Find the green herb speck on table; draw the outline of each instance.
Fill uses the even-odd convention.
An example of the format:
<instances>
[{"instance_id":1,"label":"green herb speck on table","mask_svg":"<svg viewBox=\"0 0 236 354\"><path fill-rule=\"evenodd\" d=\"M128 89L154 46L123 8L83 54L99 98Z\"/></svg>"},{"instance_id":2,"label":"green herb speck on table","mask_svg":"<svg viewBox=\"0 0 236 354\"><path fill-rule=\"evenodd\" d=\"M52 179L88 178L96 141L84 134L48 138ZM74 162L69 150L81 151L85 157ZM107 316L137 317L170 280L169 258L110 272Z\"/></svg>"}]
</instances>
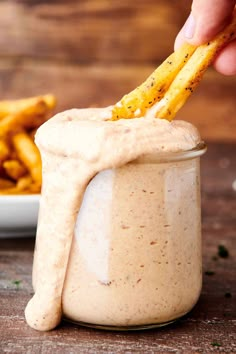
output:
<instances>
[{"instance_id":1,"label":"green herb speck on table","mask_svg":"<svg viewBox=\"0 0 236 354\"><path fill-rule=\"evenodd\" d=\"M12 283L13 284L15 285L17 291L18 290L20 289L20 284L23 282L20 280L13 280Z\"/></svg>"},{"instance_id":2,"label":"green herb speck on table","mask_svg":"<svg viewBox=\"0 0 236 354\"><path fill-rule=\"evenodd\" d=\"M229 256L229 252L227 248L223 245L219 245L218 248L218 256L222 258L228 258Z\"/></svg>"},{"instance_id":3,"label":"green herb speck on table","mask_svg":"<svg viewBox=\"0 0 236 354\"><path fill-rule=\"evenodd\" d=\"M216 347L220 347L223 346L219 343L215 341L211 343L212 346Z\"/></svg>"}]
</instances>

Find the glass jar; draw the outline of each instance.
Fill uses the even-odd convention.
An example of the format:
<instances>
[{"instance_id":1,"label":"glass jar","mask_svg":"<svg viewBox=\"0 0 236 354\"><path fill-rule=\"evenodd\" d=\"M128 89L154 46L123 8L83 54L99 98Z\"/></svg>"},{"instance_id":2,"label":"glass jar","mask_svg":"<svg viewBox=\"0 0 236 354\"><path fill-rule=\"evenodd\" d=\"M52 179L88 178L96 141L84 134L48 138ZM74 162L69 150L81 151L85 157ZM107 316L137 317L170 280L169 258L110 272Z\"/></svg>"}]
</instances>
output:
<instances>
[{"instance_id":1,"label":"glass jar","mask_svg":"<svg viewBox=\"0 0 236 354\"><path fill-rule=\"evenodd\" d=\"M87 188L77 220L62 296L63 317L80 324L99 328L125 330L151 328L168 324L189 312L197 302L200 294L202 282L201 231L200 181L200 157L207 149L203 143L190 151L146 156L117 169L103 171L93 178Z\"/></svg>"}]
</instances>

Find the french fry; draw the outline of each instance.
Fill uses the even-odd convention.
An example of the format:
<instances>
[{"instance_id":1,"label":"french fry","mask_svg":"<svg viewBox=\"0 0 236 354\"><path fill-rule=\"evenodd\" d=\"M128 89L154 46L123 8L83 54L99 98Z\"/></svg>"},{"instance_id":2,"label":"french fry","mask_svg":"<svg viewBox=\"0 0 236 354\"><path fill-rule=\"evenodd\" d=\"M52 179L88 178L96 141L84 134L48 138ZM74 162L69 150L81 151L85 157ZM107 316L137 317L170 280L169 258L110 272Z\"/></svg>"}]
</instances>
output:
<instances>
[{"instance_id":1,"label":"french fry","mask_svg":"<svg viewBox=\"0 0 236 354\"><path fill-rule=\"evenodd\" d=\"M183 106L187 99L192 93L202 79L203 75L208 67L212 62L219 51L226 43L236 38L236 17L233 22L221 33L213 40L205 44L198 47L192 56L183 68L178 74L170 86L163 98L164 103L161 109L157 113L158 118L164 118L170 120L174 118L179 109Z\"/></svg>"},{"instance_id":2,"label":"french fry","mask_svg":"<svg viewBox=\"0 0 236 354\"><path fill-rule=\"evenodd\" d=\"M16 185L11 181L9 180L4 178L0 178L0 192L1 194L1 190L5 190L13 187Z\"/></svg>"},{"instance_id":3,"label":"french fry","mask_svg":"<svg viewBox=\"0 0 236 354\"><path fill-rule=\"evenodd\" d=\"M30 189L30 186L32 182L32 178L29 174L25 176L20 178L19 179L17 182L16 187L19 191L28 190Z\"/></svg>"},{"instance_id":4,"label":"french fry","mask_svg":"<svg viewBox=\"0 0 236 354\"><path fill-rule=\"evenodd\" d=\"M50 116L50 112L55 106L56 100L54 95L47 95L18 100L4 101L0 101L0 195L36 194L40 193L41 187L41 158L38 150L34 142L34 136L39 126L47 120Z\"/></svg>"},{"instance_id":5,"label":"french fry","mask_svg":"<svg viewBox=\"0 0 236 354\"><path fill-rule=\"evenodd\" d=\"M156 102L160 101L171 83L176 75L179 71L189 59L193 53L196 47L186 43L182 48L173 53L150 75L145 82L128 94L123 97L120 102L115 105L112 112L112 120L124 118L140 117L144 115L146 110L152 106Z\"/></svg>"},{"instance_id":6,"label":"french fry","mask_svg":"<svg viewBox=\"0 0 236 354\"><path fill-rule=\"evenodd\" d=\"M32 194L36 194L40 193L41 189L41 185L37 183L31 183L30 187L29 185L29 190L28 192Z\"/></svg>"},{"instance_id":7,"label":"french fry","mask_svg":"<svg viewBox=\"0 0 236 354\"><path fill-rule=\"evenodd\" d=\"M48 109L51 110L55 108L57 101L55 96L51 94L49 94L42 96L42 97L46 104Z\"/></svg>"},{"instance_id":8,"label":"french fry","mask_svg":"<svg viewBox=\"0 0 236 354\"><path fill-rule=\"evenodd\" d=\"M29 136L24 132L19 132L21 133L18 133L12 137L12 143L14 147L19 159L26 167L30 173L31 176L33 181L41 185L42 178L41 173L41 158L38 149Z\"/></svg>"},{"instance_id":9,"label":"french fry","mask_svg":"<svg viewBox=\"0 0 236 354\"><path fill-rule=\"evenodd\" d=\"M0 195L15 195L24 194L28 193L26 191L22 191L18 190L18 188L14 186L12 187L7 188L5 189L1 189L0 187Z\"/></svg>"},{"instance_id":10,"label":"french fry","mask_svg":"<svg viewBox=\"0 0 236 354\"><path fill-rule=\"evenodd\" d=\"M8 145L5 140L1 139L0 140L0 163L1 163L5 160L10 156L10 149Z\"/></svg>"},{"instance_id":11,"label":"french fry","mask_svg":"<svg viewBox=\"0 0 236 354\"><path fill-rule=\"evenodd\" d=\"M15 194L19 195L26 194L36 194L40 193L41 186L38 184L33 182L31 176L27 175L18 179L17 185L7 180L6 179L6 183L3 182L3 186L4 188L1 187L1 178L0 181L0 195L11 195Z\"/></svg>"},{"instance_id":12,"label":"french fry","mask_svg":"<svg viewBox=\"0 0 236 354\"><path fill-rule=\"evenodd\" d=\"M44 101L39 101L35 104L30 106L21 111L7 116L0 121L0 138L6 136L11 133L15 132L21 129L22 128L33 128L40 125L42 122L42 116L46 113L47 109L47 107ZM36 118L34 117L39 117L39 121L38 123Z\"/></svg>"},{"instance_id":13,"label":"french fry","mask_svg":"<svg viewBox=\"0 0 236 354\"><path fill-rule=\"evenodd\" d=\"M28 188L30 189L20 190L19 188L15 187L11 187L11 188L0 190L0 195L15 195L36 194L35 192L31 192L30 187Z\"/></svg>"},{"instance_id":14,"label":"french fry","mask_svg":"<svg viewBox=\"0 0 236 354\"><path fill-rule=\"evenodd\" d=\"M10 100L0 101L0 119L6 116L14 114L20 112L18 111L23 111L29 107L34 106L38 104L38 102L44 102L47 108L47 110L51 110L55 107L56 103L56 99L54 95L50 94L45 95L33 97L25 99L14 100Z\"/></svg>"},{"instance_id":15,"label":"french fry","mask_svg":"<svg viewBox=\"0 0 236 354\"><path fill-rule=\"evenodd\" d=\"M3 167L6 173L11 179L16 180L17 180L26 174L27 172L26 168L17 160L7 160L3 163Z\"/></svg>"},{"instance_id":16,"label":"french fry","mask_svg":"<svg viewBox=\"0 0 236 354\"><path fill-rule=\"evenodd\" d=\"M185 44L168 58L154 72L143 84L125 96L113 107L112 114L112 120L124 118L131 118L143 116L149 108L153 107L158 118L163 118L172 120L179 109L181 108L200 81L207 68L212 62L217 54L222 48L226 44L236 38L236 16L228 26L210 42L198 47L192 47L188 48ZM189 51L187 59L185 56L186 50ZM168 63L172 62L167 71Z\"/></svg>"},{"instance_id":17,"label":"french fry","mask_svg":"<svg viewBox=\"0 0 236 354\"><path fill-rule=\"evenodd\" d=\"M29 135L34 142L35 135L37 131L38 128L37 128L33 129L33 130L29 132Z\"/></svg>"}]
</instances>

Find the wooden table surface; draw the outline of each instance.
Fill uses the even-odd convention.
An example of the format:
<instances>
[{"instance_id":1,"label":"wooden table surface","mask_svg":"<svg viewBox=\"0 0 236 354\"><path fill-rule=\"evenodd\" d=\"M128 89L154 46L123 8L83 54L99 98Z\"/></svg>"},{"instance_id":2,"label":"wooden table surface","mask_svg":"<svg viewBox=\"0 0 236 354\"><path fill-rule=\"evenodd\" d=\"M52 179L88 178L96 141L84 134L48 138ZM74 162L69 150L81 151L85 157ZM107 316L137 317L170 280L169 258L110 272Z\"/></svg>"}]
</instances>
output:
<instances>
[{"instance_id":1,"label":"wooden table surface","mask_svg":"<svg viewBox=\"0 0 236 354\"><path fill-rule=\"evenodd\" d=\"M192 312L174 324L164 328L130 333L104 331L84 328L63 322L57 329L47 333L42 333L35 331L27 326L24 319L24 308L32 294L31 279L31 271L34 242L34 238L0 240L0 353L49 353L183 353L206 353L211 352L236 353L236 244L236 144L221 144L209 144L208 153L202 158L202 193L203 227L203 259L204 277L202 294L198 303ZM223 257L224 253L220 256L218 250L219 245L225 246L229 253L228 257ZM21 281L19 285L15 284L17 280Z\"/></svg>"}]
</instances>

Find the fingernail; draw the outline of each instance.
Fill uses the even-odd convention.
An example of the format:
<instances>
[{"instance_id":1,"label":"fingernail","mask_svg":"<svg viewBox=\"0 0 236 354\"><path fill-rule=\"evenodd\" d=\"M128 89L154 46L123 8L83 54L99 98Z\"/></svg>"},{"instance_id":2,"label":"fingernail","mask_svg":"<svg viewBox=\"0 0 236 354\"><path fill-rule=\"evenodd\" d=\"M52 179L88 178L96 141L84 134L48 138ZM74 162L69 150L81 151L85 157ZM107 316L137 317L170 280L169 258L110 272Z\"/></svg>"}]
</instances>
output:
<instances>
[{"instance_id":1,"label":"fingernail","mask_svg":"<svg viewBox=\"0 0 236 354\"><path fill-rule=\"evenodd\" d=\"M195 30L196 24L195 20L192 14L191 13L187 20L184 27L184 34L187 39L189 39L193 38Z\"/></svg>"}]
</instances>

